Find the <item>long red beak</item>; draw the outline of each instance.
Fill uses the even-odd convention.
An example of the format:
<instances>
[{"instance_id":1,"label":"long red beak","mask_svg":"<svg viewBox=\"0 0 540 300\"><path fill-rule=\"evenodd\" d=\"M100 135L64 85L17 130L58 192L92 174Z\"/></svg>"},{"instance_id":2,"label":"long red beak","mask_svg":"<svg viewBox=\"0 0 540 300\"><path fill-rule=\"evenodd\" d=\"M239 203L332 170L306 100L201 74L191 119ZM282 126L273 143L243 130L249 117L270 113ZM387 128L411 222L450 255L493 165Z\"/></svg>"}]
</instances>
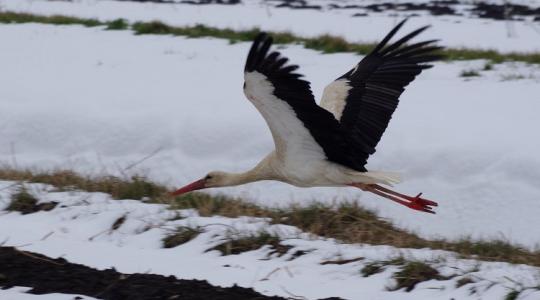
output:
<instances>
[{"instance_id":1,"label":"long red beak","mask_svg":"<svg viewBox=\"0 0 540 300\"><path fill-rule=\"evenodd\" d=\"M173 192L169 195L173 196L176 196L193 191L205 188L205 181L204 179L200 179L179 189L174 192Z\"/></svg>"}]
</instances>

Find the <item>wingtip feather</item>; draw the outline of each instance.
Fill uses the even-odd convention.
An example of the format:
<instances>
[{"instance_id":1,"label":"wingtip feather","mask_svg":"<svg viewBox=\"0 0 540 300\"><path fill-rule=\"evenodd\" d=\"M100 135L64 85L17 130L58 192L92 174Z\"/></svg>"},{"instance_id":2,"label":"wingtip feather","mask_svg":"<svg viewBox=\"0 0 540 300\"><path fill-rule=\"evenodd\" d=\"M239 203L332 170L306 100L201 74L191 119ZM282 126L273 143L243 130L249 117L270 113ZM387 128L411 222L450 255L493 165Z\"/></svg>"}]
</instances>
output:
<instances>
[{"instance_id":1,"label":"wingtip feather","mask_svg":"<svg viewBox=\"0 0 540 300\"><path fill-rule=\"evenodd\" d=\"M246 59L245 71L249 72L254 70L260 62L264 59L273 41L272 37L265 32L261 31L255 38L249 51L247 61Z\"/></svg>"},{"instance_id":2,"label":"wingtip feather","mask_svg":"<svg viewBox=\"0 0 540 300\"><path fill-rule=\"evenodd\" d=\"M372 51L371 53L378 53L388 42L403 25L407 22L409 18L405 18L392 29L383 39Z\"/></svg>"}]
</instances>

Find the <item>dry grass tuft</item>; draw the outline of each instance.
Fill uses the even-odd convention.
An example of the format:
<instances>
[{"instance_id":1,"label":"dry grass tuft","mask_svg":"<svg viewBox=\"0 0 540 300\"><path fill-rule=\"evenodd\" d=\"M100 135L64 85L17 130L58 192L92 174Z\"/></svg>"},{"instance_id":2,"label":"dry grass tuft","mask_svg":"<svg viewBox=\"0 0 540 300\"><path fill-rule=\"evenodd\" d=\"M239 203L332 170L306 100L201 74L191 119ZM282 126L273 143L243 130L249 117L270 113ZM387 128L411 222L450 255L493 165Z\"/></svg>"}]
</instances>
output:
<instances>
[{"instance_id":1,"label":"dry grass tuft","mask_svg":"<svg viewBox=\"0 0 540 300\"><path fill-rule=\"evenodd\" d=\"M480 260L491 261L503 261L520 264L527 264L536 266L540 266L540 250L530 251L518 245L512 244L507 241L499 240L472 240L469 238L463 238L462 240L449 242L445 240L427 241L426 242L427 247L435 249L441 249L456 252L465 258L476 258Z\"/></svg>"},{"instance_id":2,"label":"dry grass tuft","mask_svg":"<svg viewBox=\"0 0 540 300\"><path fill-rule=\"evenodd\" d=\"M448 278L441 276L437 270L425 263L416 261L407 261L402 267L400 271L395 273L393 277L396 281L396 286L390 290L398 290L404 288L408 292L412 291L417 284L421 282L432 280L443 280Z\"/></svg>"},{"instance_id":3,"label":"dry grass tuft","mask_svg":"<svg viewBox=\"0 0 540 300\"><path fill-rule=\"evenodd\" d=\"M82 176L72 171L66 170L59 170L48 172L36 172L29 170L17 170L5 167L0 169L0 178L18 181L23 181L31 183L41 183L53 185L61 191L76 190L81 190L89 192L101 192L110 194L114 199L131 199L140 200L144 198L152 198L160 196L168 190L164 187L149 181L144 177L140 176L134 176L128 179L122 179L118 177L110 176L95 177Z\"/></svg>"},{"instance_id":4,"label":"dry grass tuft","mask_svg":"<svg viewBox=\"0 0 540 300\"><path fill-rule=\"evenodd\" d=\"M385 269L386 266L395 265L403 265L407 262L406 261L403 257L400 256L391 260L371 262L365 265L360 271L363 276L364 277L368 277L372 275L377 274L381 272Z\"/></svg>"},{"instance_id":5,"label":"dry grass tuft","mask_svg":"<svg viewBox=\"0 0 540 300\"><path fill-rule=\"evenodd\" d=\"M6 209L8 211L17 211L23 214L27 214L34 213L40 211L47 211L51 210L55 208L57 204L56 202L50 202L38 204L38 200L32 195L22 186L17 192L11 195L11 201L9 205Z\"/></svg>"},{"instance_id":6,"label":"dry grass tuft","mask_svg":"<svg viewBox=\"0 0 540 300\"><path fill-rule=\"evenodd\" d=\"M171 209L196 209L200 216L207 217L217 215L228 217L250 216L259 217L267 217L269 210L260 207L254 204L248 203L244 201L223 196L211 196L207 194L194 192L174 198L164 197L157 198L156 202L170 205Z\"/></svg>"},{"instance_id":7,"label":"dry grass tuft","mask_svg":"<svg viewBox=\"0 0 540 300\"><path fill-rule=\"evenodd\" d=\"M332 204L314 203L307 206L292 205L285 209L265 208L237 199L220 196L216 197L201 193L191 193L172 200L168 199L160 199L169 202L174 209L185 209L192 208L197 210L201 216L208 216L219 215L227 217L249 216L269 218L273 224L283 224L295 226L305 231L321 236L335 238L345 242L356 243L360 242L380 245L387 244L400 246L416 246L421 247L423 240L412 234L396 228L390 223L377 217L374 213L361 207L356 202L344 202Z\"/></svg>"},{"instance_id":8,"label":"dry grass tuft","mask_svg":"<svg viewBox=\"0 0 540 300\"><path fill-rule=\"evenodd\" d=\"M278 236L265 232L259 232L259 233L244 237L236 238L232 238L208 250L209 251L215 250L220 251L222 255L234 255L250 251L256 250L266 245L272 246L272 250L269 255L276 254L279 256L286 254L292 247L290 246L282 245Z\"/></svg>"},{"instance_id":9,"label":"dry grass tuft","mask_svg":"<svg viewBox=\"0 0 540 300\"><path fill-rule=\"evenodd\" d=\"M163 240L163 248L173 248L180 245L184 244L192 240L204 231L200 228L182 227L178 227L174 232L166 236Z\"/></svg>"},{"instance_id":10,"label":"dry grass tuft","mask_svg":"<svg viewBox=\"0 0 540 300\"><path fill-rule=\"evenodd\" d=\"M467 277L463 277L458 280L457 280L456 284L456 288L459 288L463 286L468 284L475 283L475 282L471 277L465 276Z\"/></svg>"},{"instance_id":11,"label":"dry grass tuft","mask_svg":"<svg viewBox=\"0 0 540 300\"><path fill-rule=\"evenodd\" d=\"M384 270L384 266L382 263L378 262L373 262L366 264L361 270L361 275L362 273L363 277L368 277L372 275L377 274L383 271Z\"/></svg>"},{"instance_id":12,"label":"dry grass tuft","mask_svg":"<svg viewBox=\"0 0 540 300\"><path fill-rule=\"evenodd\" d=\"M417 236L396 228L390 223L377 217L376 214L359 206L358 202L341 202L332 204L314 203L306 207L294 206L281 210L275 210L272 218L274 223L280 223L298 227L305 231L313 233L320 236L335 238L344 242L357 243L366 243L380 245L395 245L399 247L407 245L414 245L421 241Z\"/></svg>"}]
</instances>

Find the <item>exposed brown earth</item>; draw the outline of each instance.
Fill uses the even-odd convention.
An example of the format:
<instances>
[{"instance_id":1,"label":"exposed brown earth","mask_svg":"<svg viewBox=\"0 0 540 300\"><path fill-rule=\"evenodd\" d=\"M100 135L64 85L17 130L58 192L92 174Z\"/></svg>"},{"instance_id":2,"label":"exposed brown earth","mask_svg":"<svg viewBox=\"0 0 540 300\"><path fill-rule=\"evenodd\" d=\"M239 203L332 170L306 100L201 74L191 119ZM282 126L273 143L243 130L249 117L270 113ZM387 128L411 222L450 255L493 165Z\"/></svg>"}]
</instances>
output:
<instances>
[{"instance_id":1,"label":"exposed brown earth","mask_svg":"<svg viewBox=\"0 0 540 300\"><path fill-rule=\"evenodd\" d=\"M121 300L147 300L160 299L206 300L210 299L217 300L282 300L287 298L262 295L251 289L234 286L225 288L213 286L206 281L194 280L184 280L178 279L173 276L165 276L153 274L122 274L113 269L98 270L82 265L69 262L63 258L54 259L38 254L24 251L11 247L0 247L0 288L4 289L16 286L31 287L28 293L35 294L62 293L84 295L100 299ZM339 300L339 298L328 298L325 300Z\"/></svg>"}]
</instances>

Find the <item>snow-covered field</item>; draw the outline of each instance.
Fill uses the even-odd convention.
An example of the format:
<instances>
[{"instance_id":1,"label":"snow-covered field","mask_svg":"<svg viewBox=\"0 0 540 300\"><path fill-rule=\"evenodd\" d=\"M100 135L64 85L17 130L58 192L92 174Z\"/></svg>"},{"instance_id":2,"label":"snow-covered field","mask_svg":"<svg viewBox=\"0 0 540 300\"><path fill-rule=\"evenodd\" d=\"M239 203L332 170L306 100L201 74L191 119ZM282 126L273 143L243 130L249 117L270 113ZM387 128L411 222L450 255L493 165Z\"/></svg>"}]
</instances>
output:
<instances>
[{"instance_id":1,"label":"snow-covered field","mask_svg":"<svg viewBox=\"0 0 540 300\"><path fill-rule=\"evenodd\" d=\"M385 11L378 13L369 12L369 17L352 17L356 13L364 13L364 11L351 9L319 10L298 10L283 8L276 8L271 3L258 0L248 0L236 5L193 5L101 0L51 1L37 0L0 0L0 7L6 10L44 14L60 14L104 20L124 18L130 21L143 21L160 20L168 24L180 26L202 24L221 28L248 29L258 27L267 30L289 31L302 36L316 36L327 33L344 37L349 41L375 42L381 38L381 34L405 17L415 15L410 21L413 26L433 25L433 29L424 36L431 38L441 38L444 46L492 49L504 51L540 51L540 22L534 21L529 17L514 21L497 21L490 19L471 18L466 8L459 12L464 15L436 16L420 12L400 11ZM528 5L534 8L540 5L538 0L515 0L506 2ZM381 3L381 1L333 1L340 5L355 4ZM415 0L409 1L401 0L387 2L427 2L424 0ZM330 1L308 1L307 3L319 4L325 2L327 6ZM488 1L498 3L503 1Z\"/></svg>"},{"instance_id":2,"label":"snow-covered field","mask_svg":"<svg viewBox=\"0 0 540 300\"><path fill-rule=\"evenodd\" d=\"M249 43L230 45L222 39L188 39L164 36L133 36L129 31L115 32L76 26L26 25L0 25L0 81L3 85L0 91L0 160L5 164L42 169L67 168L93 174L146 174L151 178L175 186L183 185L215 169L238 171L248 169L273 148L273 142L264 121L242 94L242 70ZM539 124L540 68L521 64L496 65L493 71L481 71L482 77L466 80L458 75L464 70L484 68L484 61L440 63L420 76L408 89L375 155L370 160L367 168L402 171L406 180L396 188L411 195L422 191L426 197L438 201L437 215L422 214L352 188L322 188L302 189L275 182L265 182L212 191L242 197L266 205L284 205L292 202L327 201L355 199L402 227L415 230L423 236L501 238L533 247L540 243L540 229L538 225L540 186L540 140L534 137ZM301 66L308 79L312 81L315 94L320 95L324 85L356 63L361 57L350 54L324 55L296 46L283 48L284 53Z\"/></svg>"},{"instance_id":3,"label":"snow-covered field","mask_svg":"<svg viewBox=\"0 0 540 300\"><path fill-rule=\"evenodd\" d=\"M540 268L496 262L490 263L460 259L453 253L424 249L400 249L388 246L346 245L310 236L294 227L276 224L270 225L267 220L254 218L201 217L193 210L174 211L160 205L131 200L114 200L102 193L58 192L52 187L39 184L30 184L25 187L43 202L58 201L56 209L25 215L15 212L2 211L7 205L11 194L20 188L14 182L0 181L0 240L6 246L16 246L20 249L44 254L50 257L62 257L68 260L101 269L113 267L123 273L147 273L171 275L181 279L204 279L214 285L223 286L237 285L252 288L263 294L306 299L320 299L330 297L349 299L421 300L426 299L503 299L512 290L520 290L520 300L534 300L540 298L540 292L536 287L540 282ZM388 266L380 273L364 278L360 270L369 263L392 259L398 257L427 263L450 279L425 281L418 284L412 292L390 291L395 285L393 275L401 266ZM226 240L256 233L262 230L281 236L284 244L292 247L286 254L279 256L266 247L236 255L221 256L217 250L207 251ZM202 233L192 240L175 248L163 249L161 239L180 226L202 229ZM0 299L32 299L15 297L21 289L0 291ZM475 282L457 288L456 283L465 276ZM328 261L363 258L350 263L332 264ZM68 299L59 295L55 297L49 295L35 299ZM110 229L119 218L126 218L116 229ZM304 251L304 255L293 256L299 251Z\"/></svg>"},{"instance_id":4,"label":"snow-covered field","mask_svg":"<svg viewBox=\"0 0 540 300\"><path fill-rule=\"evenodd\" d=\"M10 25L0 24L0 165L48 170L62 168L95 175L112 174L123 176L142 174L173 187L184 185L213 170L240 171L250 168L274 146L264 120L242 95L243 67L250 43L232 43L218 39L190 39L168 36L135 36L129 31L106 31L101 28L31 24ZM215 285L251 287L262 294L289 297L293 295L313 299L335 296L352 299L503 299L511 289L525 290L518 299L540 299L538 290L540 269L528 266L470 261L444 251L400 249L388 246L346 245L313 237L290 226L268 224L267 220L248 218L199 217L194 211L170 211L164 206L129 200L111 200L107 194L78 192L56 192L50 187L37 184L26 185L40 200L61 202L53 211L22 215L3 211L16 187L13 182L0 181L0 243L102 269L113 267L124 273L147 272L187 279L204 279ZM368 169L402 172L406 180L395 188L410 195L423 191L426 198L438 201L437 215L419 213L352 188L320 188L302 189L275 182L263 182L207 192L238 196L262 205L285 206L293 202L301 203L355 200L402 228L413 230L423 237L504 239L531 248L540 247L540 140L536 131L540 126L540 66L517 63L498 64L485 71L486 61L439 62L412 83L402 97L399 107L374 156L369 159ZM255 0L232 6L140 3L103 0L52 1L0 0L0 9L43 14L60 14L108 20L123 18L133 21L161 20L172 25L192 25L197 23L224 28L246 29L256 26L266 30L288 30L306 37L327 33L345 36L350 41L378 41L404 14L382 13L353 18L349 10L301 10L279 9ZM401 34L426 24L434 25L422 38L441 38L443 44L455 47L494 48L503 51L540 51L540 22L522 21L507 22L456 16L434 16L423 14L411 19ZM362 57L352 54L323 54L297 46L280 46L281 51L300 67L318 96L326 84L353 66ZM395 284L392 276L400 267L391 265L381 273L363 279L360 270L370 262L391 259L401 255L412 260L426 261L444 275L458 275L447 280L421 282L412 293L386 290ZM256 232L263 228L279 235L294 249L282 257L270 256L268 248L231 256L220 256L216 251L204 252L228 237ZM161 239L177 226L204 227L204 232L185 245L163 250ZM74 295L30 296L23 287L0 291L0 299L73 299ZM320 265L325 261L361 257L365 259L342 265ZM465 276L472 276L476 282L456 289L456 282ZM116 230L110 230L112 224L124 215L127 220ZM478 70L480 77L461 77L462 71ZM292 259L295 250L309 250L305 255ZM510 2L538 6L538 0Z\"/></svg>"}]
</instances>

